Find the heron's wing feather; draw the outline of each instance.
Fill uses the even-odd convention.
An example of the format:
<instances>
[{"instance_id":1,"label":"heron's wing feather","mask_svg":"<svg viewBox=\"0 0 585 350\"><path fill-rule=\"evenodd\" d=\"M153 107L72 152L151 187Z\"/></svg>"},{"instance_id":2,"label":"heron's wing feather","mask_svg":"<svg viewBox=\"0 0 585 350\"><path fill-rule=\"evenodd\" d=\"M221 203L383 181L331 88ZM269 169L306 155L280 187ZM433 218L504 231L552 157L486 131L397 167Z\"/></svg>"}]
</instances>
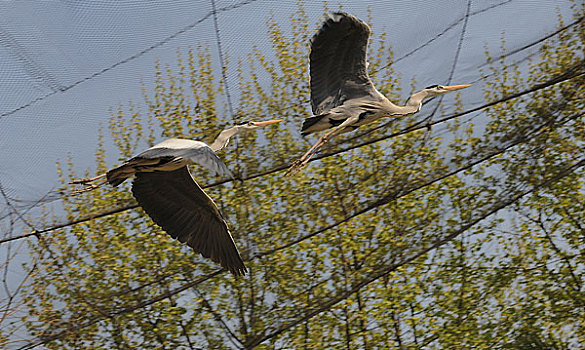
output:
<instances>
[{"instance_id":1,"label":"heron's wing feather","mask_svg":"<svg viewBox=\"0 0 585 350\"><path fill-rule=\"evenodd\" d=\"M183 158L192 163L202 165L221 176L228 176L233 177L230 171L217 155L211 149L208 145L202 142L198 141L183 139L168 139L146 150L134 158L140 158L153 159L167 157Z\"/></svg>"},{"instance_id":2,"label":"heron's wing feather","mask_svg":"<svg viewBox=\"0 0 585 350\"><path fill-rule=\"evenodd\" d=\"M143 173L137 173L132 188L133 195L144 210L155 222L174 238L190 246L193 250L218 263L236 275L242 275L246 273L246 268L233 240L230 233L226 222L213 200L208 196L194 180L185 166L175 171Z\"/></svg>"},{"instance_id":3,"label":"heron's wing feather","mask_svg":"<svg viewBox=\"0 0 585 350\"><path fill-rule=\"evenodd\" d=\"M369 77L367 71L366 55L370 29L365 23L353 16L340 12L332 14L324 23L320 30L311 40L310 65L311 102L314 115L322 114L341 104L346 100L362 97L376 98L378 94Z\"/></svg>"}]
</instances>

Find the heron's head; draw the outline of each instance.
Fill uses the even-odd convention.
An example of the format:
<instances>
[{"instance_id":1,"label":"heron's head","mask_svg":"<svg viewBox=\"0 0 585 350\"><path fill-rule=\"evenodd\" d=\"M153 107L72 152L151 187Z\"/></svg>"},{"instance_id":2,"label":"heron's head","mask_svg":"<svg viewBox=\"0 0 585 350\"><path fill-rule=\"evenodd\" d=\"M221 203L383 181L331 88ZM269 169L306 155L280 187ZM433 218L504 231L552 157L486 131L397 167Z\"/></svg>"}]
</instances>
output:
<instances>
[{"instance_id":1,"label":"heron's head","mask_svg":"<svg viewBox=\"0 0 585 350\"><path fill-rule=\"evenodd\" d=\"M469 87L472 84L466 84L462 85L448 86L436 85L432 85L425 88L424 88L421 92L425 93L425 98L438 96L449 92L455 91Z\"/></svg>"},{"instance_id":2,"label":"heron's head","mask_svg":"<svg viewBox=\"0 0 585 350\"><path fill-rule=\"evenodd\" d=\"M266 126L280 122L282 120L269 120L267 121L258 121L260 122L252 121L248 121L240 123L239 122L236 126L240 131L244 131L253 130L258 128L262 128Z\"/></svg>"},{"instance_id":3,"label":"heron's head","mask_svg":"<svg viewBox=\"0 0 585 350\"><path fill-rule=\"evenodd\" d=\"M211 149L215 152L224 148L228 143L230 138L240 133L244 133L248 131L263 127L280 122L282 120L269 120L267 121L259 121L261 122L250 121L239 123L229 128L223 130L217 137L214 142L210 145Z\"/></svg>"}]
</instances>

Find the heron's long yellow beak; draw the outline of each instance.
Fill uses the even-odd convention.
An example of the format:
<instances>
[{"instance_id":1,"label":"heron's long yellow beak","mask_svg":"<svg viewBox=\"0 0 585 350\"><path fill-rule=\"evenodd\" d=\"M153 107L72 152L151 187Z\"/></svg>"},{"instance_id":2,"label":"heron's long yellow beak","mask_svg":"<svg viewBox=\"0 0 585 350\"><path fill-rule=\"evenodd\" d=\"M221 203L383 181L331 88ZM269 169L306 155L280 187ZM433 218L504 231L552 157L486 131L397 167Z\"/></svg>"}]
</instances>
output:
<instances>
[{"instance_id":1,"label":"heron's long yellow beak","mask_svg":"<svg viewBox=\"0 0 585 350\"><path fill-rule=\"evenodd\" d=\"M447 86L443 86L443 89L449 91L454 91L469 87L472 85L470 84L465 84L463 85Z\"/></svg>"},{"instance_id":2,"label":"heron's long yellow beak","mask_svg":"<svg viewBox=\"0 0 585 350\"><path fill-rule=\"evenodd\" d=\"M261 127L276 123L280 122L282 120L270 120L268 121L254 122L253 121L254 125Z\"/></svg>"}]
</instances>

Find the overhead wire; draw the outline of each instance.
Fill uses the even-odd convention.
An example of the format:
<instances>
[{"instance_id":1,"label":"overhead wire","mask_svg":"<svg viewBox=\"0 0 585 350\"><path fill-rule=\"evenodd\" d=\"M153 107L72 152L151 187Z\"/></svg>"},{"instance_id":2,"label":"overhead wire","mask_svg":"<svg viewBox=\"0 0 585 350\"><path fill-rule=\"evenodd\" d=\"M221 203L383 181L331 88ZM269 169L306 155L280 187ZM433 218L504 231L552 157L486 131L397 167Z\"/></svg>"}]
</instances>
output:
<instances>
[{"instance_id":1,"label":"overhead wire","mask_svg":"<svg viewBox=\"0 0 585 350\"><path fill-rule=\"evenodd\" d=\"M276 248L259 253L246 260L248 261L260 258L274 253L292 246L334 227L338 226L350 220L355 216L363 214L400 197L411 193L423 187L423 185L412 188L400 194L388 195L383 196L380 200L374 202L365 208L355 213L350 217L339 221L322 229L309 234ZM226 271L225 269L220 269L201 278L196 281L177 288L152 299L137 304L137 305L119 310L113 313L109 313L107 317L111 317L134 311L140 308L150 305L186 290L212 278ZM453 171L448 174L444 174L433 179L431 183L438 181L452 175L466 170L473 166L497 155L512 147L521 143L526 137L518 137L518 139L496 152L496 151ZM92 325L102 320L98 318L89 321L85 324L80 326L76 324L75 329L82 328ZM47 341L58 339L60 335L49 335ZM583 116L585 112L570 118L566 118L565 121ZM534 132L540 130L549 124L545 123L540 127L535 129ZM66 330L58 334L67 333L73 329L69 328ZM505 207L515 202L515 200L504 206ZM24 347L20 349L30 349L31 347ZM582 165L584 161L577 163ZM494 213L490 212L486 217ZM33 347L40 345L39 343ZM446 241L440 244L446 243Z\"/></svg>"},{"instance_id":2,"label":"overhead wire","mask_svg":"<svg viewBox=\"0 0 585 350\"><path fill-rule=\"evenodd\" d=\"M223 84L225 89L225 93L231 118L235 117L231 96L229 88L229 84L226 73L227 67L225 63L220 33L217 13L215 0L210 0L212 6L213 20L217 45L218 49L218 54Z\"/></svg>"},{"instance_id":3,"label":"overhead wire","mask_svg":"<svg viewBox=\"0 0 585 350\"><path fill-rule=\"evenodd\" d=\"M467 0L466 12L462 19L463 21L461 32L458 40L454 58L449 74L447 81L447 85L451 85L452 81L459 59L465 36L470 15L472 0ZM438 100L429 116L421 120L421 123L424 124L429 125L432 120L434 116L440 107L444 97L444 95L438 96ZM423 146L425 145L429 138L431 134L431 127L429 126L426 128L423 142Z\"/></svg>"},{"instance_id":4,"label":"overhead wire","mask_svg":"<svg viewBox=\"0 0 585 350\"><path fill-rule=\"evenodd\" d=\"M33 235L37 235L37 236L41 233L48 232L56 229L65 227L77 223L83 222L82 220L86 221L95 218L110 215L119 212L137 207L135 204L131 207L127 207L119 209L114 210L109 213L101 213L91 217L86 220L82 219L74 223L69 222L62 225L57 226L47 229L49 230L43 231L43 230L32 232L27 236ZM269 170L269 172L264 172L260 173L246 179L254 178L272 173L277 171L282 170L288 166L281 166L281 167ZM341 150L323 155L315 159L316 160L321 159L325 157L340 153L350 149L356 148L357 147L352 147L347 149ZM562 80L553 83L555 84L559 82L564 81L583 74L583 72L572 77ZM474 112L480 109L473 109L465 112L465 114ZM223 181L209 186L215 186L229 181ZM458 114L460 115L454 114L456 115L449 118L449 120L460 116L464 114ZM0 243L20 238L17 237L13 239L5 240L0 241ZM435 125L446 120L438 121L434 123ZM419 129L423 127L418 127L420 128L411 129L409 132ZM499 102L503 102L510 99L509 97L508 99L504 99ZM529 92L528 93L541 89L539 88ZM406 133L406 132L395 135L395 136ZM510 97L515 98L520 96ZM361 147L366 144L358 146ZM486 107L494 105L492 104ZM548 87L546 86L541 88Z\"/></svg>"},{"instance_id":5,"label":"overhead wire","mask_svg":"<svg viewBox=\"0 0 585 350\"><path fill-rule=\"evenodd\" d=\"M452 114L435 120L430 123L431 127L459 117L511 100L580 76L585 75L585 70L579 71L585 68L585 61L581 61L570 68L561 74L557 75L542 83L538 83L527 89L519 92L513 93L493 101L484 104L474 108ZM131 204L126 206L98 213L57 225L25 234L2 239L0 240L0 244L19 239L35 236L62 228L118 213L132 209L137 208L138 204ZM417 124L405 127L404 129L389 134L374 138L362 143L315 156L311 161L315 161L385 140L412 132L418 130L424 129L428 126ZM287 169L289 165L281 165L265 171L238 179L240 181L245 181L272 174ZM203 186L205 188L217 186L234 180L227 179Z\"/></svg>"},{"instance_id":6,"label":"overhead wire","mask_svg":"<svg viewBox=\"0 0 585 350\"><path fill-rule=\"evenodd\" d=\"M398 268L419 257L447 243L479 222L505 208L515 203L523 197L559 180L572 173L585 165L585 157L551 177L537 184L531 188L520 192L512 197L497 204L474 220L449 234L439 239L434 243L418 252L412 256L401 261L388 266L382 267L347 290L335 296L327 301L317 303L318 307L310 311L303 310L304 315L292 321L288 322L274 330L267 333L262 331L262 336L255 338L249 343L245 344L247 349L251 349L265 341L270 339L295 326L310 319L327 310L354 294L362 288L372 283Z\"/></svg>"},{"instance_id":7,"label":"overhead wire","mask_svg":"<svg viewBox=\"0 0 585 350\"><path fill-rule=\"evenodd\" d=\"M545 36L535 40L527 44L505 53L497 57L497 59L501 60L515 54L530 48L539 44L577 25L584 21L585 21L585 16L581 16L574 21ZM481 68L493 62L495 60L488 60L477 68Z\"/></svg>"},{"instance_id":8,"label":"overhead wire","mask_svg":"<svg viewBox=\"0 0 585 350\"><path fill-rule=\"evenodd\" d=\"M387 68L393 64L397 63L411 56L423 48L429 45L440 38L448 32L456 27L463 21L467 22L468 18L472 16L486 12L493 9L507 4L514 0L507 0L500 3L489 6L483 9L470 12L470 6L467 7L466 16L457 20L446 27L440 32L430 39L424 43L396 59L378 69L373 71L373 74L380 70Z\"/></svg>"},{"instance_id":9,"label":"overhead wire","mask_svg":"<svg viewBox=\"0 0 585 350\"><path fill-rule=\"evenodd\" d=\"M52 96L57 94L66 92L84 83L100 76L118 67L135 60L155 49L161 47L174 39L196 27L198 25L214 15L218 12L230 11L252 3L259 0L246 0L227 6L223 7L217 10L214 9L196 21L184 27L170 35L154 43L148 47L128 57L100 70L78 80L66 86L63 86L49 93L40 96L16 108L0 114L0 120L4 117L9 116L27 108Z\"/></svg>"}]
</instances>

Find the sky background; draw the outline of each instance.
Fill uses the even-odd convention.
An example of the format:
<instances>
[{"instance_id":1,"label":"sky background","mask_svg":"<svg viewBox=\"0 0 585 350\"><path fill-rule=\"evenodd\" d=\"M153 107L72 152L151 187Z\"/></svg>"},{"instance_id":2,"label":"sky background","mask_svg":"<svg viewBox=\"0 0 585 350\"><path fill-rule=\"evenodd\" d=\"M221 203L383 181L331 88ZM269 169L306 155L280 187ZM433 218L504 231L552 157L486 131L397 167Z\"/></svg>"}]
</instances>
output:
<instances>
[{"instance_id":1,"label":"sky background","mask_svg":"<svg viewBox=\"0 0 585 350\"><path fill-rule=\"evenodd\" d=\"M32 2L0 1L0 8L0 171L0 184L8 197L18 203L34 202L58 186L55 162L70 156L79 169L91 168L100 125L106 125L110 109L129 102L142 103L140 83L152 86L155 61L174 64L177 49L209 44L215 62L219 62L211 3L207 1L134 1L42 1ZM468 1L348 1L340 2L344 10L365 19L369 7L373 15L371 26L374 32L386 31L398 62L394 65L407 92L414 77L419 87L435 84L447 84L468 6ZM469 17L460 54L455 67L452 83L465 83L475 81L481 77L480 66L485 63L485 46L489 47L496 55L500 53L501 37L505 36L505 46L509 51L526 45L555 30L557 23L556 10L566 16L570 14L567 1L471 1L470 13L480 12ZM234 66L238 58L245 58L254 45L267 54L271 51L267 36L266 20L271 14L286 27L289 17L297 9L297 1L248 0L244 1L216 1L219 31L222 47L232 64L228 69L227 81L236 107L238 92ZM324 5L318 2L311 2L304 5L316 28L320 21ZM482 103L481 81L466 96L466 108ZM512 58L520 59L532 51L526 50ZM118 154L107 154L114 166ZM338 9L337 3L331 2L329 8Z\"/></svg>"},{"instance_id":2,"label":"sky background","mask_svg":"<svg viewBox=\"0 0 585 350\"><path fill-rule=\"evenodd\" d=\"M216 69L220 68L212 1L4 1L0 3L0 191L0 232L3 238L31 231L17 220L14 226L14 207L26 217L35 211L26 211L59 186L55 163L71 156L78 172L93 168L99 126L107 126L109 110L132 101L142 104L141 81L146 87L153 86L155 62L175 64L177 49L209 45ZM372 20L369 24L375 33L386 31L395 55L394 71L400 72L404 94L400 103L406 99L413 78L419 88L433 84L459 84L477 82L465 93L464 108L469 109L483 104L483 85L490 77L482 79L481 68L487 70L485 48L495 56L523 47L555 31L560 13L567 23L572 21L569 1L519 0L447 0L441 1L411 0L407 1L350 1L328 2L328 9L336 10L342 4L343 10L366 20L371 10ZM236 109L239 94L235 66L239 58L245 59L255 46L270 57L272 50L268 39L267 18L273 15L285 32L290 29L289 19L299 6L297 1L253 0L233 1L217 0L215 4L221 46L230 63L227 70L227 83ZM316 30L322 20L324 2L308 1L303 5ZM116 165L118 156L111 141L106 136L108 166ZM509 57L509 63L520 61L538 49L538 45ZM17 280L21 270L16 263L9 271ZM454 99L447 96L443 101L448 111ZM20 244L20 259L26 259L26 249ZM49 209L60 215L57 201ZM0 247L0 255L7 253L5 245ZM458 56L459 38L464 35ZM30 222L37 225L33 215Z\"/></svg>"}]
</instances>

